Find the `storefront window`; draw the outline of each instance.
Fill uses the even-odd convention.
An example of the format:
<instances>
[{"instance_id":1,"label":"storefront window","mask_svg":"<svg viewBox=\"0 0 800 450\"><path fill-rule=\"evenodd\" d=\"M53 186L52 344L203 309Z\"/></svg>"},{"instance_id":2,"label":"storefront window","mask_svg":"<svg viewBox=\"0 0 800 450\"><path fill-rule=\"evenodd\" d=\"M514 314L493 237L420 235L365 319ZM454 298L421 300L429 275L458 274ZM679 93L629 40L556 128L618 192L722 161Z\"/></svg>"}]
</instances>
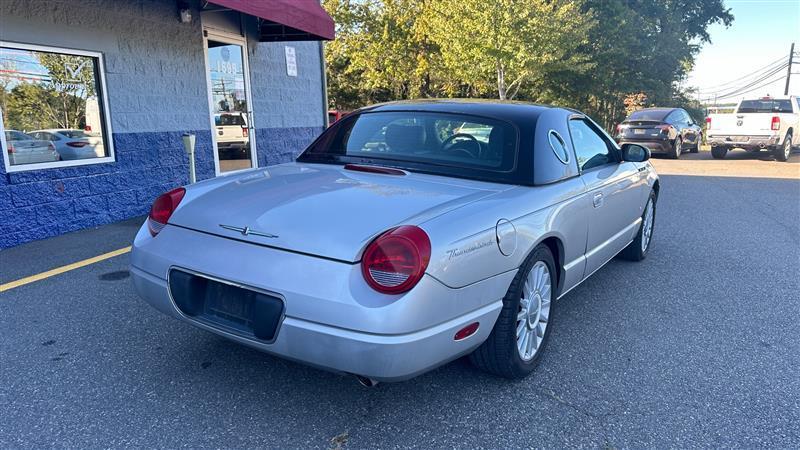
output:
<instances>
[{"instance_id":1,"label":"storefront window","mask_svg":"<svg viewBox=\"0 0 800 450\"><path fill-rule=\"evenodd\" d=\"M0 137L7 171L14 171L105 162L113 159L103 91L101 54L96 53L0 42L0 127L3 131Z\"/></svg>"}]
</instances>

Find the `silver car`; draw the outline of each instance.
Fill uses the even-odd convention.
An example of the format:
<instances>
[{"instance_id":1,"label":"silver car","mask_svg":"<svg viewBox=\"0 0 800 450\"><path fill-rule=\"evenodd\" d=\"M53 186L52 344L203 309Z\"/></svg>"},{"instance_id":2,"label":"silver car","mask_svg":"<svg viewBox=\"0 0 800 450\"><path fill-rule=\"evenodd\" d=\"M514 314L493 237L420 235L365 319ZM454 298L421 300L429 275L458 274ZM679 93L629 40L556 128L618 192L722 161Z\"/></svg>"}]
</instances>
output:
<instances>
[{"instance_id":1,"label":"silver car","mask_svg":"<svg viewBox=\"0 0 800 450\"><path fill-rule=\"evenodd\" d=\"M41 140L19 131L15 130L7 130L4 132L6 141L8 158L11 165L17 165L39 163L54 162L59 160L60 158L53 144L47 140Z\"/></svg>"},{"instance_id":2,"label":"silver car","mask_svg":"<svg viewBox=\"0 0 800 450\"><path fill-rule=\"evenodd\" d=\"M594 121L575 110L521 103L442 100L390 103L361 109L333 124L293 162L212 179L158 196L132 247L131 269L137 292L151 305L166 314L248 346L325 369L354 374L365 384L408 379L466 354L477 367L503 377L520 378L529 374L538 362L552 329L551 318L559 299L618 254L629 260L642 260L647 255L653 230L660 181L648 160L650 151L633 143L620 148Z\"/></svg>"},{"instance_id":3,"label":"silver car","mask_svg":"<svg viewBox=\"0 0 800 450\"><path fill-rule=\"evenodd\" d=\"M102 137L89 134L82 130L78 129L47 129L43 130L38 130L28 133L38 139L51 141L54 145L62 160L75 160L91 158L100 158L105 156L105 152L103 144Z\"/></svg>"}]
</instances>

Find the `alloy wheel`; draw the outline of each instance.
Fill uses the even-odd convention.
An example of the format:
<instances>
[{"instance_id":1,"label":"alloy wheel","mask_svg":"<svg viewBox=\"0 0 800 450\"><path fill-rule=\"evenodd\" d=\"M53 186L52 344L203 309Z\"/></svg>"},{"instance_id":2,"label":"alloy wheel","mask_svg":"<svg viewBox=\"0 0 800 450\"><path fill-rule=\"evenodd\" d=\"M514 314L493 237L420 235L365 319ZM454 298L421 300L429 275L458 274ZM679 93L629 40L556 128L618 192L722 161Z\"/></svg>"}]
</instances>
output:
<instances>
[{"instance_id":1,"label":"alloy wheel","mask_svg":"<svg viewBox=\"0 0 800 450\"><path fill-rule=\"evenodd\" d=\"M536 354L543 342L549 319L552 296L551 276L547 264L542 261L537 261L528 273L524 283L518 311L516 335L518 353L523 361L530 361Z\"/></svg>"},{"instance_id":2,"label":"alloy wheel","mask_svg":"<svg viewBox=\"0 0 800 450\"><path fill-rule=\"evenodd\" d=\"M641 249L643 254L647 250L652 234L654 218L654 208L652 200L649 200L647 204L644 217L641 244Z\"/></svg>"}]
</instances>

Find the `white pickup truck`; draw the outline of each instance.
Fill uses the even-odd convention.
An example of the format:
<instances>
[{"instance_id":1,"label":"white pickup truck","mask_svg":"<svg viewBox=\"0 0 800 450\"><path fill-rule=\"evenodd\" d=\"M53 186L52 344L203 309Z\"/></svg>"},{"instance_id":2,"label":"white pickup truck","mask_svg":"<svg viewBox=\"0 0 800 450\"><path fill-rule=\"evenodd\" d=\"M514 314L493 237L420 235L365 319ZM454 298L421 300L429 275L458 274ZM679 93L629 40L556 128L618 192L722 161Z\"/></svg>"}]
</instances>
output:
<instances>
[{"instance_id":1,"label":"white pickup truck","mask_svg":"<svg viewBox=\"0 0 800 450\"><path fill-rule=\"evenodd\" d=\"M787 161L793 147L800 146L800 96L791 96L784 98L773 98L747 99L740 101L733 113L723 114L710 114L706 119L706 141L712 148L712 157L719 159L723 159L729 149L740 148L755 152L766 149L773 152L778 161Z\"/></svg>"}]
</instances>

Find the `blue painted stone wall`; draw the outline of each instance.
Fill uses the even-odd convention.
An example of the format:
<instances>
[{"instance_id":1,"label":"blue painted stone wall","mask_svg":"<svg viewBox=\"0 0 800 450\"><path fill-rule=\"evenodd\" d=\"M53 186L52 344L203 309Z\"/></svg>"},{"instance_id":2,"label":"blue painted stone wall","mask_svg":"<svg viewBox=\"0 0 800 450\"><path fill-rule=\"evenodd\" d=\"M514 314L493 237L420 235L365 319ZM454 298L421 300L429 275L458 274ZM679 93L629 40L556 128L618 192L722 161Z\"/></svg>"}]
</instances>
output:
<instances>
[{"instance_id":1,"label":"blue painted stone wall","mask_svg":"<svg viewBox=\"0 0 800 450\"><path fill-rule=\"evenodd\" d=\"M188 159L182 145L181 132L144 132L140 133L115 133L113 137L116 150L116 162L84 166L6 173L4 167L0 167L0 249L31 241L146 214L155 197L163 192L188 183ZM196 135L196 170L199 179L210 178L215 175L210 130L193 130Z\"/></svg>"},{"instance_id":2,"label":"blue painted stone wall","mask_svg":"<svg viewBox=\"0 0 800 450\"><path fill-rule=\"evenodd\" d=\"M259 167L263 167L292 161L323 131L323 127L264 128L256 130L256 135L258 150L258 163Z\"/></svg>"},{"instance_id":3,"label":"blue painted stone wall","mask_svg":"<svg viewBox=\"0 0 800 450\"><path fill-rule=\"evenodd\" d=\"M180 137L185 131L197 134L196 168L199 181L215 176L203 48L199 1L191 1L194 20L182 25L176 19L176 2L157 0L86 0L82 2L41 0L1 0L0 5L0 38L5 41L90 50L103 53L105 63L105 75L115 156L114 162L73 167L7 173L0 161L0 249L39 239L146 214L154 198L160 193L188 182L188 162ZM319 44L315 42L281 43L258 43L254 36L254 20L248 29L251 79L259 167L290 161L324 129ZM297 53L298 77L286 75L284 45L294 46Z\"/></svg>"}]
</instances>

